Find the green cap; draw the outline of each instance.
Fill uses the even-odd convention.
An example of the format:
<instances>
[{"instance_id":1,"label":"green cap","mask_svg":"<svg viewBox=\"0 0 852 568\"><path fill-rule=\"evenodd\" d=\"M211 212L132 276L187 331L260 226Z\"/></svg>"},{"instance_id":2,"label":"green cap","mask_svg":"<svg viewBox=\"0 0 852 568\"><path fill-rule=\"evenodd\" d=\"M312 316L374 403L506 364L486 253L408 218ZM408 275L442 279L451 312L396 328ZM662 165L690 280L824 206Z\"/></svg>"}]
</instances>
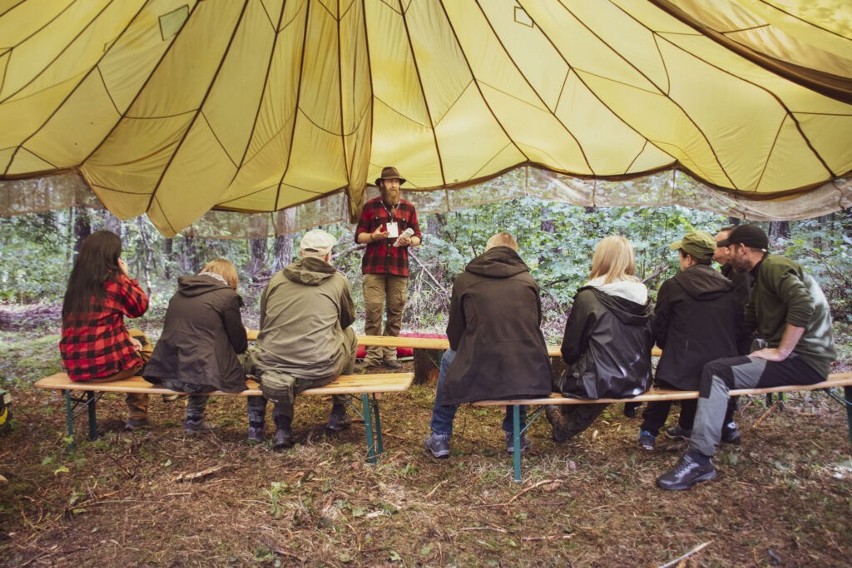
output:
<instances>
[{"instance_id":1,"label":"green cap","mask_svg":"<svg viewBox=\"0 0 852 568\"><path fill-rule=\"evenodd\" d=\"M703 231L692 231L686 235L680 240L673 243L669 246L673 250L683 250L688 254L698 259L712 259L716 249L716 242L713 236Z\"/></svg>"}]
</instances>

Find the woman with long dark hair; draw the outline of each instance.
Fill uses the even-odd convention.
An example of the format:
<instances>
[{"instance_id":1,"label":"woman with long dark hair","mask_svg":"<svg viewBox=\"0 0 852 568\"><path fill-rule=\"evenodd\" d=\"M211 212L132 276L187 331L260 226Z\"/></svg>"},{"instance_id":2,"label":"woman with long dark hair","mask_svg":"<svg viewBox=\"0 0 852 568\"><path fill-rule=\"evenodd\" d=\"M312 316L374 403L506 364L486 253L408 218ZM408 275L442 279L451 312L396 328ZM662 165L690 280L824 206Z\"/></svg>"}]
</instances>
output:
<instances>
[{"instance_id":1,"label":"woman with long dark hair","mask_svg":"<svg viewBox=\"0 0 852 568\"><path fill-rule=\"evenodd\" d=\"M144 314L148 307L148 297L135 281L128 276L126 263L120 258L122 250L120 237L111 232L102 230L92 233L83 243L74 265L63 302L60 350L63 363L72 381L106 382L128 378L138 373L150 355L150 346L142 333L132 337L125 326L123 316L135 318ZM147 425L148 394L129 393L126 399L129 410L127 428L132 429Z\"/></svg>"}]
</instances>

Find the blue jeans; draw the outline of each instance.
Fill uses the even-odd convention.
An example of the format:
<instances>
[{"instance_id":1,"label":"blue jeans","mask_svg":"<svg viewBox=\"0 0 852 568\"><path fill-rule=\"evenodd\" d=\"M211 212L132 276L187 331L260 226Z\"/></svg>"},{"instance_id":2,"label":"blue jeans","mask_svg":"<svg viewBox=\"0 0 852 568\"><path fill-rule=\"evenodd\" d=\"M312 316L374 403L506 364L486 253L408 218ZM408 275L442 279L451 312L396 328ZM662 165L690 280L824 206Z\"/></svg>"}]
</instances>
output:
<instances>
[{"instance_id":1,"label":"blue jeans","mask_svg":"<svg viewBox=\"0 0 852 568\"><path fill-rule=\"evenodd\" d=\"M442 405L444 385L448 371L456 355L456 351L449 349L443 355L441 361L434 405L430 425L431 431L441 435L452 435L453 423L458 405ZM508 433L513 432L512 415L508 407L501 428ZM520 406L520 426L522 430L526 425L526 406Z\"/></svg>"}]
</instances>

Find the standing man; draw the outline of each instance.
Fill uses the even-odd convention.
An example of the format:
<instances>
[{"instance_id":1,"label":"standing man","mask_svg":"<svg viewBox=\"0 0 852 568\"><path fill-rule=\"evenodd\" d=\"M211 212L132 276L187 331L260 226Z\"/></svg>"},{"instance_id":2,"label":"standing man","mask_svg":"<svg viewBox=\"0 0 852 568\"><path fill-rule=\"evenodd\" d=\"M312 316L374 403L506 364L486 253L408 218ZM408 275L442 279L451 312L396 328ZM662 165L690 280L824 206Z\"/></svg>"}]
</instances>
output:
<instances>
[{"instance_id":1,"label":"standing man","mask_svg":"<svg viewBox=\"0 0 852 568\"><path fill-rule=\"evenodd\" d=\"M697 410L688 450L675 467L658 478L657 485L666 490L686 490L701 482L716 479L716 470L711 460L719 443L730 389L774 387L784 385L809 385L825 380L835 357L830 314L826 297L811 276L806 275L798 264L782 256L768 253L768 238L764 231L755 225L742 225L735 228L721 245L729 247L731 264L735 270L750 272L755 282L745 314L746 330L755 329L767 341L767 347L754 351L749 355L715 360L705 365L702 373Z\"/></svg>"},{"instance_id":2,"label":"standing man","mask_svg":"<svg viewBox=\"0 0 852 568\"><path fill-rule=\"evenodd\" d=\"M365 334L370 335L398 336L401 328L403 311L406 303L409 271L408 251L410 246L418 246L421 242L421 234L414 205L401 197L400 187L405 181L395 167L385 167L376 182L382 196L367 201L364 207L356 229L355 243L367 245L362 261L363 291L366 314L365 319ZM401 368L394 347L370 347L364 362L364 367L376 367L383 363L392 370ZM382 318L383 306L388 314L382 330Z\"/></svg>"},{"instance_id":3,"label":"standing man","mask_svg":"<svg viewBox=\"0 0 852 568\"><path fill-rule=\"evenodd\" d=\"M292 426L294 396L307 388L324 386L342 374L352 374L354 366L357 339L351 325L356 317L348 282L330 263L335 237L322 230L316 229L307 232L300 241L300 259L273 275L261 297L260 331L253 365L259 373L264 397L248 397L249 443L263 442L266 403L268 398L276 401L273 414L276 430L272 449L282 449L293 445ZM333 396L331 413L326 428L335 433L349 425L344 396Z\"/></svg>"},{"instance_id":4,"label":"standing man","mask_svg":"<svg viewBox=\"0 0 852 568\"><path fill-rule=\"evenodd\" d=\"M431 423L431 434L425 441L425 448L436 458L449 458L454 417L459 404L479 400L548 397L551 391L551 368L546 345L540 328L541 312L539 288L529 273L529 269L517 253L517 243L509 233L498 233L487 240L485 252L472 260L454 282L447 331L450 347L442 357ZM512 417L508 411L503 422L507 451L513 452ZM521 429L525 427L525 407L521 407ZM522 450L530 445L524 435L521 441Z\"/></svg>"}]
</instances>

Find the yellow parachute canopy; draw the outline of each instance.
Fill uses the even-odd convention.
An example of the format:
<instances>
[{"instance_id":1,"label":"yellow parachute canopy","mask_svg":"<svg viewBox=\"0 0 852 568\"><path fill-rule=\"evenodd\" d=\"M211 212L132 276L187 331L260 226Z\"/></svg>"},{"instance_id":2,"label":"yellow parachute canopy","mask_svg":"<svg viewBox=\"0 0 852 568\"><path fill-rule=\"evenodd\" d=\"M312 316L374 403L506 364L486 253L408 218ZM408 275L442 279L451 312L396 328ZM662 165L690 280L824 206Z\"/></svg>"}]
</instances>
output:
<instances>
[{"instance_id":1,"label":"yellow parachute canopy","mask_svg":"<svg viewBox=\"0 0 852 568\"><path fill-rule=\"evenodd\" d=\"M782 199L817 188L852 172L852 2L845 0L343 0L0 0L0 179L12 179L76 168L108 209L125 218L146 213L164 234L174 234L210 209L256 212L276 211L344 191L351 217L361 209L367 188L384 165L396 165L413 189L457 188L477 183L523 164L562 174L618 180L676 167L715 188L759 199Z\"/></svg>"}]
</instances>

